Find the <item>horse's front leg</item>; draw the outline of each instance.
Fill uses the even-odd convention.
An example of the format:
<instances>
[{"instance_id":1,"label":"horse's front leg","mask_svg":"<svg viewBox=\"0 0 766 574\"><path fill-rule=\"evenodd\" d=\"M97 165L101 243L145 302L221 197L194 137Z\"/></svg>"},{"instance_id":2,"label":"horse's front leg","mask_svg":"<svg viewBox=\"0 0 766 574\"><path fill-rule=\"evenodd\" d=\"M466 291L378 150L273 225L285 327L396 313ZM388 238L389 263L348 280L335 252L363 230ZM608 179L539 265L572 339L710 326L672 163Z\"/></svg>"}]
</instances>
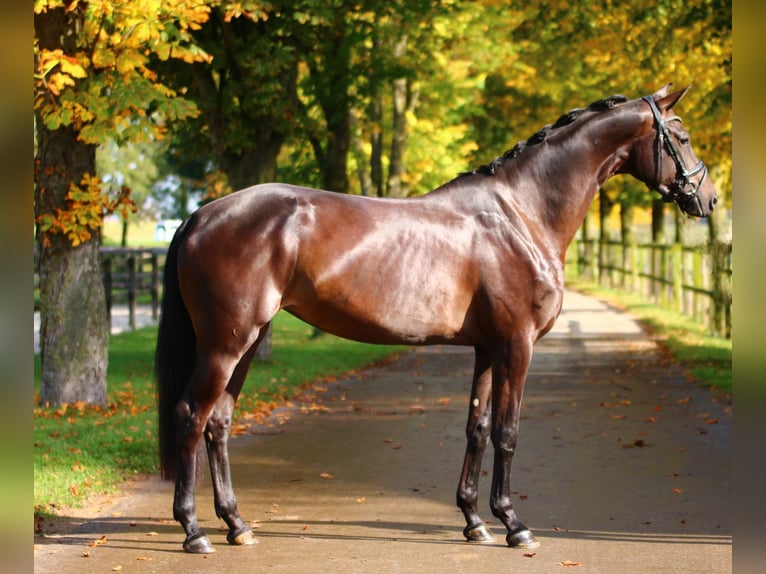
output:
<instances>
[{"instance_id":1,"label":"horse's front leg","mask_svg":"<svg viewBox=\"0 0 766 574\"><path fill-rule=\"evenodd\" d=\"M257 342L245 355L238 364L226 389L219 399L209 419L205 433L205 438L210 466L214 493L216 515L227 523L229 530L226 540L233 545L252 545L258 543L251 530L243 521L238 510L236 497L233 490L228 453L228 441L231 429L233 409L246 375L248 367L257 347Z\"/></svg>"},{"instance_id":2,"label":"horse's front leg","mask_svg":"<svg viewBox=\"0 0 766 574\"><path fill-rule=\"evenodd\" d=\"M482 457L488 443L490 434L490 421L491 365L488 354L482 349L476 348L476 352L471 397L466 433L467 443L464 461L457 493L457 504L463 513L467 524L463 532L468 541L477 542L493 542L494 537L480 517L477 507L478 499L478 486L481 470Z\"/></svg>"},{"instance_id":3,"label":"horse's front leg","mask_svg":"<svg viewBox=\"0 0 766 574\"><path fill-rule=\"evenodd\" d=\"M532 355L532 338L519 338L505 344L493 360L492 377L492 425L491 438L495 452L490 506L493 514L503 522L507 529L506 543L511 547L528 549L540 547L539 543L526 526L519 521L513 508L510 483L511 463L517 444L522 396L528 370Z\"/></svg>"}]
</instances>

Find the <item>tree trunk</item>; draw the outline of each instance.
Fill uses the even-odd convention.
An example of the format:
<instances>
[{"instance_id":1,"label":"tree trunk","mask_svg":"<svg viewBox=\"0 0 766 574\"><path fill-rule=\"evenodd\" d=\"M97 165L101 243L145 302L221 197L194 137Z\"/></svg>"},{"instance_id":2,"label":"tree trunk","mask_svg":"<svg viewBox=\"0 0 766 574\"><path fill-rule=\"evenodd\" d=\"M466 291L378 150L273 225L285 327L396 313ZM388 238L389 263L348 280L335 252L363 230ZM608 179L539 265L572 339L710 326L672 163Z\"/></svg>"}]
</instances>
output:
<instances>
[{"instance_id":1,"label":"tree trunk","mask_svg":"<svg viewBox=\"0 0 766 574\"><path fill-rule=\"evenodd\" d=\"M364 147L364 130L356 110L351 110L351 146L356 163L361 196L373 196L371 172L367 169L367 159Z\"/></svg>"},{"instance_id":2,"label":"tree trunk","mask_svg":"<svg viewBox=\"0 0 766 574\"><path fill-rule=\"evenodd\" d=\"M277 159L282 147L284 136L277 132L271 131L268 138L263 137L258 147L247 153L234 154L220 150L215 150L221 169L226 175L230 186L233 191L238 191L254 185L277 181Z\"/></svg>"},{"instance_id":3,"label":"tree trunk","mask_svg":"<svg viewBox=\"0 0 766 574\"><path fill-rule=\"evenodd\" d=\"M383 110L382 98L379 94L372 98L370 105L370 114L371 130L370 137L371 149L370 166L372 183L377 197L383 197L384 193L382 156L383 156Z\"/></svg>"},{"instance_id":4,"label":"tree trunk","mask_svg":"<svg viewBox=\"0 0 766 574\"><path fill-rule=\"evenodd\" d=\"M62 234L44 234L38 230L36 237L39 253L40 298L41 404L59 405L81 401L106 406L106 382L109 330L104 289L101 276L98 234L75 248ZM75 130L63 127L51 132L47 129L41 119L37 118L37 139L35 205L35 216L68 209L66 197L71 183L80 183L84 174L95 174L95 147L79 141Z\"/></svg>"},{"instance_id":5,"label":"tree trunk","mask_svg":"<svg viewBox=\"0 0 766 574\"><path fill-rule=\"evenodd\" d=\"M324 156L324 160L321 164L324 188L328 190L347 194L349 190L348 167L348 155L350 147L350 108L346 107L345 109L340 108L335 110L325 108L325 114L328 118L327 123L328 133ZM347 103L347 98L343 101Z\"/></svg>"},{"instance_id":6,"label":"tree trunk","mask_svg":"<svg viewBox=\"0 0 766 574\"><path fill-rule=\"evenodd\" d=\"M417 91L412 89L412 84L408 78L399 78L392 81L393 101L392 136L388 182L388 197L406 197L409 193L408 187L403 179L406 169L406 155L408 140L408 123L407 114L414 110L417 100ZM407 45L407 36L403 35L394 48L394 57L404 59Z\"/></svg>"}]
</instances>

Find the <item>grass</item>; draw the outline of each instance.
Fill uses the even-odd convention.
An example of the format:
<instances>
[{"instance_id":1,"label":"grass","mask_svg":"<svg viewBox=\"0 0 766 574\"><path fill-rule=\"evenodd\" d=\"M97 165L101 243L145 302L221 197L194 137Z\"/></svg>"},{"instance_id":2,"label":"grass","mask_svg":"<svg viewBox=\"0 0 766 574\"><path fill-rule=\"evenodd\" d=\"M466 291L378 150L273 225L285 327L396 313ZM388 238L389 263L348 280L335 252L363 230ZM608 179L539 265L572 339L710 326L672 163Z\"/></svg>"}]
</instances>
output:
<instances>
[{"instance_id":1,"label":"grass","mask_svg":"<svg viewBox=\"0 0 766 574\"><path fill-rule=\"evenodd\" d=\"M675 361L684 365L699 383L712 389L730 399L732 391L732 340L710 335L704 327L680 313L658 307L647 302L645 298L581 281L568 279L567 283L570 288L596 297L616 307L629 312L638 318L662 343Z\"/></svg>"},{"instance_id":2,"label":"grass","mask_svg":"<svg viewBox=\"0 0 766 574\"><path fill-rule=\"evenodd\" d=\"M108 405L104 409L75 403L58 408L35 407L34 412L34 513L44 516L60 513L63 508L81 506L91 495L113 493L118 485L134 474L158 472L156 428L157 420L155 392L152 374L153 354L156 341L156 327L146 328L113 336L110 341L108 380ZM234 419L262 420L271 408L282 404L311 382L355 370L390 356L403 348L360 344L328 335L312 337L313 329L287 313L280 313L273 323L273 362L252 364ZM39 357L35 356L35 404L39 403Z\"/></svg>"}]
</instances>

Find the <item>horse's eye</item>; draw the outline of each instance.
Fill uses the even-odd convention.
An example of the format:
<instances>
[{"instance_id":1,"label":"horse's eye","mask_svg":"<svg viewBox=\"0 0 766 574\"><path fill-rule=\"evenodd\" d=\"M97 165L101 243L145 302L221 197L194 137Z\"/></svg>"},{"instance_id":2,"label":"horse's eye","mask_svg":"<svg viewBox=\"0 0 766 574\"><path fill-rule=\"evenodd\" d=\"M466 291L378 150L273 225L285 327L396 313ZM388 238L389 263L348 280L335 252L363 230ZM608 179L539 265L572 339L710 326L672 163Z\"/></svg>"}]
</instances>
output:
<instances>
[{"instance_id":1,"label":"horse's eye","mask_svg":"<svg viewBox=\"0 0 766 574\"><path fill-rule=\"evenodd\" d=\"M688 145L690 140L688 136L682 136L680 137L679 138L679 143L682 145Z\"/></svg>"}]
</instances>

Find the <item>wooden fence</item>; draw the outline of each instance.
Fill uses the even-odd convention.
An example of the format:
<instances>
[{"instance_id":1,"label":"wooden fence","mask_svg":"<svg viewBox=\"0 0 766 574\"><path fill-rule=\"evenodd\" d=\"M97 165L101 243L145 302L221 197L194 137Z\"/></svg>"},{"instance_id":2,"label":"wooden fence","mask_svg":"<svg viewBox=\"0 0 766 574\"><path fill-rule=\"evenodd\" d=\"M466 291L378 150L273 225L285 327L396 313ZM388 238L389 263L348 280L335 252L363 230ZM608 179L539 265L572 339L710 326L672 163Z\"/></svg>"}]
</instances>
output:
<instances>
[{"instance_id":1,"label":"wooden fence","mask_svg":"<svg viewBox=\"0 0 766 574\"><path fill-rule=\"evenodd\" d=\"M618 241L597 239L586 241L578 239L571 244L567 254L567 270L568 274L609 287L644 296L650 302L661 307L675 310L688 316L705 326L714 335L730 338L732 326L731 317L732 290L731 243L721 243L695 247L649 243L629 244Z\"/></svg>"},{"instance_id":2,"label":"wooden fence","mask_svg":"<svg viewBox=\"0 0 766 574\"><path fill-rule=\"evenodd\" d=\"M136 249L126 248L101 247L102 273L106 296L107 313L110 321L112 308L115 302L124 302L128 305L130 329L136 329L135 315L137 303L147 299L151 307L153 320L158 319L161 290L161 275L167 248L140 248Z\"/></svg>"},{"instance_id":3,"label":"wooden fence","mask_svg":"<svg viewBox=\"0 0 766 574\"><path fill-rule=\"evenodd\" d=\"M126 303L128 307L130 329L136 329L136 305L141 304L151 305L152 319L158 320L161 291L161 280L167 248L129 248L103 247L99 250L101 255L102 277L105 289L107 313L111 323L111 311L115 303ZM37 290L39 284L36 261L37 253L35 250L35 265L34 286Z\"/></svg>"}]
</instances>

